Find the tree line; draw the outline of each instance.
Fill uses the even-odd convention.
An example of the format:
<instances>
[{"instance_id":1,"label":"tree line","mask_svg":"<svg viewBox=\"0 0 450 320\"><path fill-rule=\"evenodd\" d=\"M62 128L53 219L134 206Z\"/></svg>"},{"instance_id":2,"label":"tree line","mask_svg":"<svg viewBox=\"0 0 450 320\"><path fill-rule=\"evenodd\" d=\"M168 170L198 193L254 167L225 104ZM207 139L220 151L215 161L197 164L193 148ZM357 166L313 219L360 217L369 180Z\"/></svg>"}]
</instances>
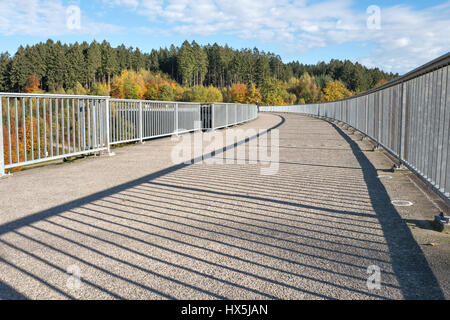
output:
<instances>
[{"instance_id":1,"label":"tree line","mask_svg":"<svg viewBox=\"0 0 450 320\"><path fill-rule=\"evenodd\" d=\"M252 103L258 101L268 104L310 103L344 97L367 90L399 75L387 73L377 68L368 68L360 64L349 61L332 60L328 63L322 62L315 65L306 65L297 61L284 63L278 54L260 51L256 48L236 50L226 45L222 46L217 44L202 46L194 41L190 43L186 41L179 47L162 48L146 53L137 48L121 45L115 48L106 41L100 42L65 44L49 40L44 43L19 48L12 57L8 52L0 54L0 92L38 92L112 95L121 98L137 98L157 100L199 101L212 97L216 101Z\"/></svg>"}]
</instances>

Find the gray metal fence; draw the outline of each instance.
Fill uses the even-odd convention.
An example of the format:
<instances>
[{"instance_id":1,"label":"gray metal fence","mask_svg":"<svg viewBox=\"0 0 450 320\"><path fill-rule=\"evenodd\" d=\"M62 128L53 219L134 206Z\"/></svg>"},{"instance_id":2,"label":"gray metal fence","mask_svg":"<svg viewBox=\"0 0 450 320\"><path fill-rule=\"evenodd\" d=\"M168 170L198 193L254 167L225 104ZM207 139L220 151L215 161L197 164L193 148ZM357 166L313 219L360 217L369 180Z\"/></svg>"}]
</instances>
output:
<instances>
[{"instance_id":1,"label":"gray metal fence","mask_svg":"<svg viewBox=\"0 0 450 320\"><path fill-rule=\"evenodd\" d=\"M241 104L225 103L215 103L213 105L212 128L217 129L241 123L247 121L255 119L257 116L257 107L254 105Z\"/></svg>"},{"instance_id":2,"label":"gray metal fence","mask_svg":"<svg viewBox=\"0 0 450 320\"><path fill-rule=\"evenodd\" d=\"M103 151L108 149L107 131L105 118L107 102L106 97L29 94L18 94L0 93L0 122L2 126L0 133L0 175L4 175L4 170L31 164L87 153Z\"/></svg>"},{"instance_id":3,"label":"gray metal fence","mask_svg":"<svg viewBox=\"0 0 450 320\"><path fill-rule=\"evenodd\" d=\"M173 102L118 99L102 96L87 96L65 95L0 93L0 123L2 127L0 133L0 177L7 171L17 167L74 156L109 151L111 145L136 141L142 141L146 139L184 133L202 129L201 103ZM256 106L246 105L214 103L209 105L211 109L210 114L214 130L254 119L257 115ZM243 116L236 118L237 109Z\"/></svg>"},{"instance_id":4,"label":"gray metal fence","mask_svg":"<svg viewBox=\"0 0 450 320\"><path fill-rule=\"evenodd\" d=\"M346 123L375 141L398 158L400 163L405 165L418 174L448 200L450 199L450 106L449 102L450 80L449 67L450 57L449 53L416 69L395 80L357 96L338 101L325 103L304 105L261 107L261 111L276 112L288 112L301 113L326 117Z\"/></svg>"}]
</instances>

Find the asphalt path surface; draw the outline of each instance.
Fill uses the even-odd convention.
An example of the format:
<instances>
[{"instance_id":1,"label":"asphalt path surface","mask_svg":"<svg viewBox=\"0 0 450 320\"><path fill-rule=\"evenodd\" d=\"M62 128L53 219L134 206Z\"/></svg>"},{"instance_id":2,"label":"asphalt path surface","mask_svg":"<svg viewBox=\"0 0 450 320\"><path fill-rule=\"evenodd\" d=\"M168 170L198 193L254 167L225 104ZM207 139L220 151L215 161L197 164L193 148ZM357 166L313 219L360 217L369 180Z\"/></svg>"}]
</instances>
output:
<instances>
[{"instance_id":1,"label":"asphalt path surface","mask_svg":"<svg viewBox=\"0 0 450 320\"><path fill-rule=\"evenodd\" d=\"M194 164L173 161L173 151L180 142L169 137L114 149L115 157L104 156L26 170L0 181L0 299L406 299L442 299L449 296L440 269L435 270L402 216L402 210L392 206L389 188L377 176L381 167L390 165L382 154L371 151L368 143L348 134L335 124L305 116L289 114L261 114L257 120L232 128L259 133L230 146L227 152L217 151L211 159L225 164L198 161ZM279 135L279 159L268 157L253 163L248 162L249 152L261 150L261 143L255 146L254 142L266 138L272 152L276 150L270 139ZM243 146L247 146L245 155L233 152ZM192 152L192 158L199 155L197 145ZM376 283L377 269L380 276L380 286ZM261 174L270 167L272 175ZM193 138L192 133L178 139ZM218 130L223 136L228 130Z\"/></svg>"}]
</instances>

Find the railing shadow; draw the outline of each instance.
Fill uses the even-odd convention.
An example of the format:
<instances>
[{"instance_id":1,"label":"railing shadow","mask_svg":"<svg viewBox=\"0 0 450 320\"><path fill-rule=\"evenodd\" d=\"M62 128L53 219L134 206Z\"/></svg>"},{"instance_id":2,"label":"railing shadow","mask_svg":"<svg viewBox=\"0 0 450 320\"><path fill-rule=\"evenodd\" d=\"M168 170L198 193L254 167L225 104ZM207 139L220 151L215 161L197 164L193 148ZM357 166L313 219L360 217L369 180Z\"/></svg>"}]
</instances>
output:
<instances>
[{"instance_id":1,"label":"railing shadow","mask_svg":"<svg viewBox=\"0 0 450 320\"><path fill-rule=\"evenodd\" d=\"M59 234L35 227L35 223L49 222L51 218L58 216L66 212L72 212L77 209L100 200L130 189L189 166L190 164L181 163L123 184L67 203L8 222L0 225L0 237L11 233L32 242L69 257L92 268L133 285L154 293L166 299L174 299L174 297L156 289L137 283L118 274L99 267L66 251L53 246L34 237L27 235L17 230L26 227L46 233L50 236L62 238ZM17 265L3 257L0 262L9 267L58 293L65 298L74 299L75 297L69 294L63 289L57 287L49 281ZM63 274L67 271L53 263L48 259L41 257L6 240L0 239L1 246L19 252ZM176 279L172 277L168 277L160 273L156 273L149 269L140 268L136 265L131 266L137 269L152 274L166 281L174 283L205 294L213 298L225 299L226 297ZM0 293L0 298L13 299L26 298L9 285L2 282ZM278 124L254 136L247 138L227 147L223 150L216 150L216 154L236 147L260 136L280 126L285 122L283 117ZM236 283L225 281L229 285L237 287L267 298L275 299L276 297L266 293L251 289ZM224 281L181 265L172 264L173 267L177 268L218 281ZM99 287L95 283L87 281L87 285L95 288L117 299L124 298L104 288ZM85 246L81 243L77 243L78 246L84 247L98 254L102 253L93 247ZM131 249L123 246L120 249L131 251ZM121 259L119 263L130 264ZM192 159L193 164L203 157L199 159ZM118 261L113 256L106 257ZM152 257L146 255L147 259ZM165 263L161 259L160 263ZM64 240L71 241L69 238Z\"/></svg>"},{"instance_id":2,"label":"railing shadow","mask_svg":"<svg viewBox=\"0 0 450 320\"><path fill-rule=\"evenodd\" d=\"M350 146L353 153L363 170L364 179L368 189L372 205L383 231L389 250L392 261L392 266L400 285L403 295L407 299L446 299L437 280L432 271L422 251L413 236L405 221L400 216L395 207L391 204L391 200L384 186L377 177L377 170L361 150L357 143L348 136L334 123L328 122Z\"/></svg>"},{"instance_id":3,"label":"railing shadow","mask_svg":"<svg viewBox=\"0 0 450 320\"><path fill-rule=\"evenodd\" d=\"M0 300L26 300L27 298L26 296L19 292L14 288L1 281L0 282ZM0 261L2 261L1 258Z\"/></svg>"}]
</instances>

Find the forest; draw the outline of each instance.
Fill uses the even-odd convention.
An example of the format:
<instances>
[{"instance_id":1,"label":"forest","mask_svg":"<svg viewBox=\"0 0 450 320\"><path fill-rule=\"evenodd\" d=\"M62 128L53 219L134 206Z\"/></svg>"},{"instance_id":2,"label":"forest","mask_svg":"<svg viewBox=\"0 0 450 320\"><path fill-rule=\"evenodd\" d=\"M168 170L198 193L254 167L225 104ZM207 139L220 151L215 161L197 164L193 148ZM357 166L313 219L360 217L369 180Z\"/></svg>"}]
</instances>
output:
<instances>
[{"instance_id":1,"label":"forest","mask_svg":"<svg viewBox=\"0 0 450 320\"><path fill-rule=\"evenodd\" d=\"M256 48L236 50L226 45L222 46L217 44L202 46L194 41L190 43L186 41L179 47L162 48L146 53L137 48L121 45L115 48L106 41L100 42L65 44L49 40L32 46L20 47L12 57L8 52L0 54L0 92L11 92L107 95L118 98L174 101L255 103L259 101L264 105L282 105L311 103L341 99L370 89L397 77L398 74L387 73L377 68L368 68L360 64L349 61L332 60L328 63L322 62L312 65L303 64L297 61L284 63L278 54L260 51Z\"/></svg>"}]
</instances>

